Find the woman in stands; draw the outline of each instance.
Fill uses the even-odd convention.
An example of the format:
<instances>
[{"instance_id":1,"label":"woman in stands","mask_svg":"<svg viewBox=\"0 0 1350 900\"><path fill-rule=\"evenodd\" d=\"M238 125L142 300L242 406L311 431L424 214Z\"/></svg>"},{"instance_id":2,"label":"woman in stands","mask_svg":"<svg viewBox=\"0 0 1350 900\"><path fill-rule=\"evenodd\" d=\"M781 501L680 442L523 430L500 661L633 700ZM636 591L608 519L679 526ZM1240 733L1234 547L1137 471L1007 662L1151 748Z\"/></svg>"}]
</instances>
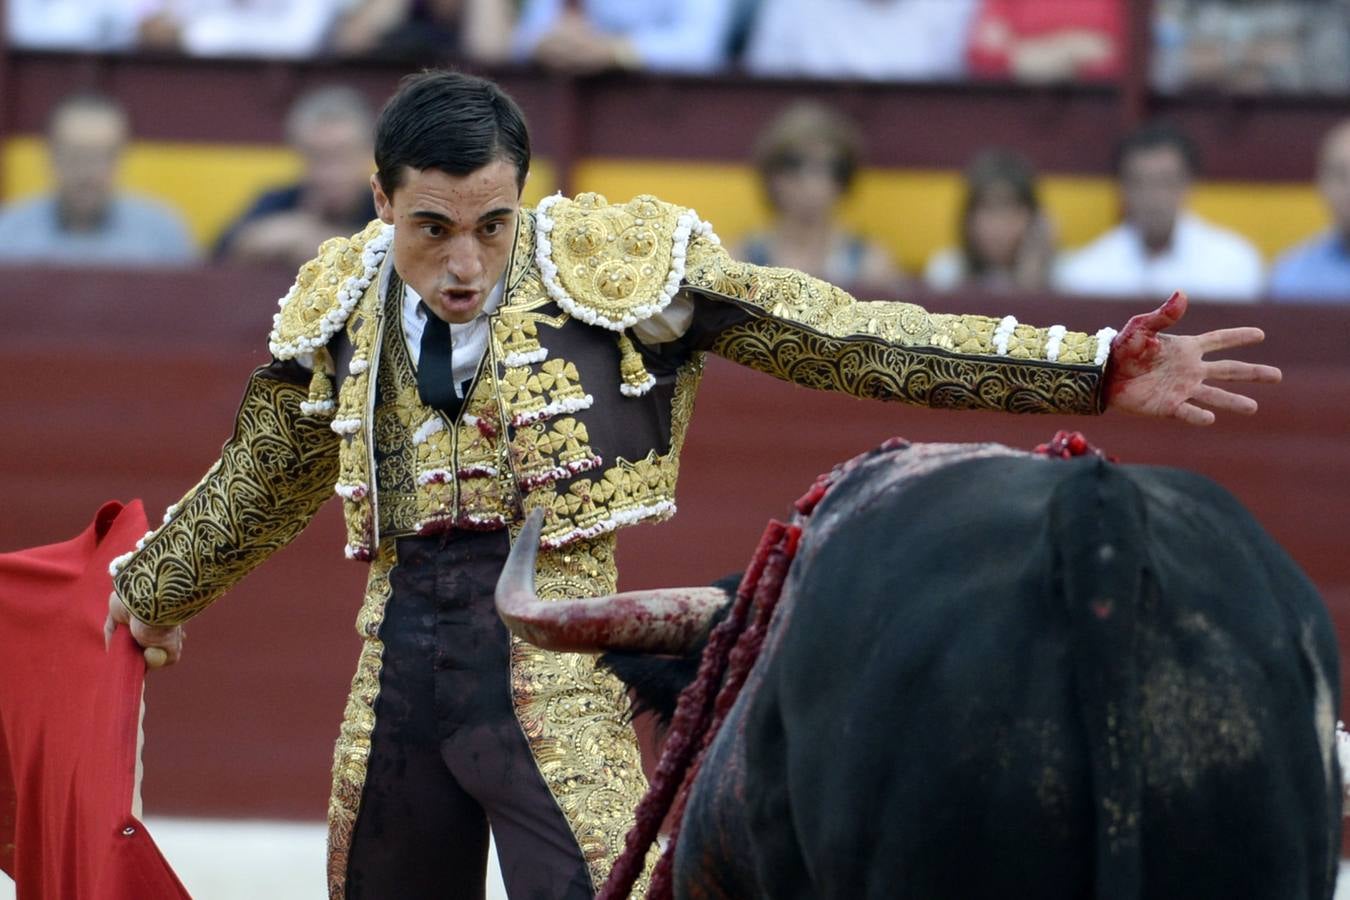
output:
<instances>
[{"instance_id":1,"label":"woman in stands","mask_svg":"<svg viewBox=\"0 0 1350 900\"><path fill-rule=\"evenodd\" d=\"M1042 211L1034 170L1022 156L1006 150L994 149L978 155L965 174L965 192L959 230L960 245L937 252L926 266L925 280L930 287L939 290L973 287L990 290L1044 290L1047 286L1055 249L1054 228Z\"/></svg>"},{"instance_id":2,"label":"woman in stands","mask_svg":"<svg viewBox=\"0 0 1350 900\"><path fill-rule=\"evenodd\" d=\"M764 192L774 217L769 227L746 238L736 253L741 260L760 265L788 267L867 292L895 293L902 278L889 253L881 246L845 229L838 217L838 208L852 186L859 160L861 140L854 126L846 118L817 103L803 102L788 107L758 139L754 158Z\"/></svg>"}]
</instances>

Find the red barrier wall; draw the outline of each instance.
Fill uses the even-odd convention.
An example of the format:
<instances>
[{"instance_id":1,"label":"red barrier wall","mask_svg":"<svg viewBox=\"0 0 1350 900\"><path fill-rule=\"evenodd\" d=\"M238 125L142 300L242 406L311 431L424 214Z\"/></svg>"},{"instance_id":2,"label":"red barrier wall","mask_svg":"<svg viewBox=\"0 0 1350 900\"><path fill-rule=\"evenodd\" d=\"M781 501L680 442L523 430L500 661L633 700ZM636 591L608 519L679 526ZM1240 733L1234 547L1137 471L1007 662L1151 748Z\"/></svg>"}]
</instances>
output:
<instances>
[{"instance_id":1,"label":"red barrier wall","mask_svg":"<svg viewBox=\"0 0 1350 900\"><path fill-rule=\"evenodd\" d=\"M628 529L619 543L624 586L704 582L743 566L767 518L784 514L820 471L897 433L915 440L996 440L1028 448L1060 428L1078 428L1122 460L1183 466L1213 477L1238 496L1317 581L1350 647L1350 561L1344 532L1350 501L1350 309L1197 306L1185 323L1189 331L1255 322L1268 330L1268 342L1249 357L1285 367L1285 384L1256 391L1263 407L1257 418L1197 429L1112 415L1092 420L928 411L817 394L711 359L684 459L679 516L669 524ZM68 272L0 269L0 375L9 389L0 394L0 484L9 514L0 519L0 551L61 540L78 532L104 499L142 497L153 512L178 497L214 458L228 432L244 380L253 366L266 362L266 331L290 273L218 269L189 273ZM151 813L321 818L325 807L332 747L358 645L353 628L365 567L343 560L339 510L331 503L309 531L191 625L184 663L148 679L145 800ZM1020 320L1088 329L1119 324L1142 304L970 296L956 299L923 298L931 307L1016 315Z\"/></svg>"}]
</instances>

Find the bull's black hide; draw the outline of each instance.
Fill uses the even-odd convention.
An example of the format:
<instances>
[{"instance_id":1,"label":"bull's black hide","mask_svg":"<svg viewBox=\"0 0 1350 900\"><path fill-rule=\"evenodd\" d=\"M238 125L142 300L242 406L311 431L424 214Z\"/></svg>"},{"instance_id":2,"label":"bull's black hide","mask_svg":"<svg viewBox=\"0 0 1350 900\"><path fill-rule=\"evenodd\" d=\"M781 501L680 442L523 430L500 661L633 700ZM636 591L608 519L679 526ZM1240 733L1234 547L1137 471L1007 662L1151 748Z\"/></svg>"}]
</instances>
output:
<instances>
[{"instance_id":1,"label":"bull's black hide","mask_svg":"<svg viewBox=\"0 0 1350 900\"><path fill-rule=\"evenodd\" d=\"M810 519L765 651L693 785L676 858L676 895L691 898L1101 898L1105 899L1326 898L1332 895L1339 847L1340 779L1333 750L1339 679L1336 649L1325 606L1303 574L1230 494L1200 476L1168 469L1113 465L1091 458L1065 462L1019 456L961 461L920 477L894 477L891 453L878 453L838 483Z\"/></svg>"}]
</instances>

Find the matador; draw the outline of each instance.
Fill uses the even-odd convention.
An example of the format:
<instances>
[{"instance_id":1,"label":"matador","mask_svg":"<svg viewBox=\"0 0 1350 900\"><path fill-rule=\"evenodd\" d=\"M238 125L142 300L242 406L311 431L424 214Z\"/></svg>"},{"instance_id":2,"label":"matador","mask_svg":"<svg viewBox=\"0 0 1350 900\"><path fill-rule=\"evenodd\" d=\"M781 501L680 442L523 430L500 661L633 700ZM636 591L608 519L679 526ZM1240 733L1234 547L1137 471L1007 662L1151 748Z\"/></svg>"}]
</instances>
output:
<instances>
[{"instance_id":1,"label":"matador","mask_svg":"<svg viewBox=\"0 0 1350 900\"><path fill-rule=\"evenodd\" d=\"M110 624L126 622L154 662L177 659L182 625L300 532L335 492L344 506L347 557L369 564L369 580L356 624L363 643L335 750L329 817L329 884L331 897L481 897L490 823L511 897L589 898L602 883L620 850L645 783L621 685L588 655L546 652L509 637L493 609L492 593L513 536L531 510L544 510L536 583L543 598L605 595L616 589L615 536L620 527L672 516L681 451L706 353L809 387L940 408L1095 414L1110 406L1204 422L1214 409L1250 412L1256 405L1205 380L1271 381L1279 371L1236 361L1205 362L1203 353L1260 340L1255 328L1186 337L1159 334L1185 310L1181 296L1115 330L1084 333L981 316L933 314L906 302L860 302L840 288L791 270L734 261L696 212L645 195L614 204L595 194L550 197L528 209L519 200L529 164L528 133L516 104L489 80L434 71L407 79L379 117L373 188L379 219L354 236L326 241L281 302L269 342L272 362L253 372L222 456L131 553L116 562Z\"/></svg>"}]
</instances>

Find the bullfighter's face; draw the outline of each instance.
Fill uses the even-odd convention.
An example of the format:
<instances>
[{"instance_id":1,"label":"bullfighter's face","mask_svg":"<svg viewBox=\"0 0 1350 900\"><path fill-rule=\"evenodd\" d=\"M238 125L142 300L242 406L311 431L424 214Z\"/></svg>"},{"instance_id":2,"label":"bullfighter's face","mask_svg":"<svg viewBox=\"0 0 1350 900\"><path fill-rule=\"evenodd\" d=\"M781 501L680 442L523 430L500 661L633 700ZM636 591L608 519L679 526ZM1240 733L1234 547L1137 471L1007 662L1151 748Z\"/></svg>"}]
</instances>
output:
<instances>
[{"instance_id":1,"label":"bullfighter's face","mask_svg":"<svg viewBox=\"0 0 1350 900\"><path fill-rule=\"evenodd\" d=\"M393 248L395 268L438 318L455 325L469 322L481 312L486 299L503 274L513 245L520 200L516 164L498 159L466 175L457 177L436 169L405 169L403 182L389 195L382 189L377 175L371 178L377 210L382 221L396 226Z\"/></svg>"}]
</instances>

